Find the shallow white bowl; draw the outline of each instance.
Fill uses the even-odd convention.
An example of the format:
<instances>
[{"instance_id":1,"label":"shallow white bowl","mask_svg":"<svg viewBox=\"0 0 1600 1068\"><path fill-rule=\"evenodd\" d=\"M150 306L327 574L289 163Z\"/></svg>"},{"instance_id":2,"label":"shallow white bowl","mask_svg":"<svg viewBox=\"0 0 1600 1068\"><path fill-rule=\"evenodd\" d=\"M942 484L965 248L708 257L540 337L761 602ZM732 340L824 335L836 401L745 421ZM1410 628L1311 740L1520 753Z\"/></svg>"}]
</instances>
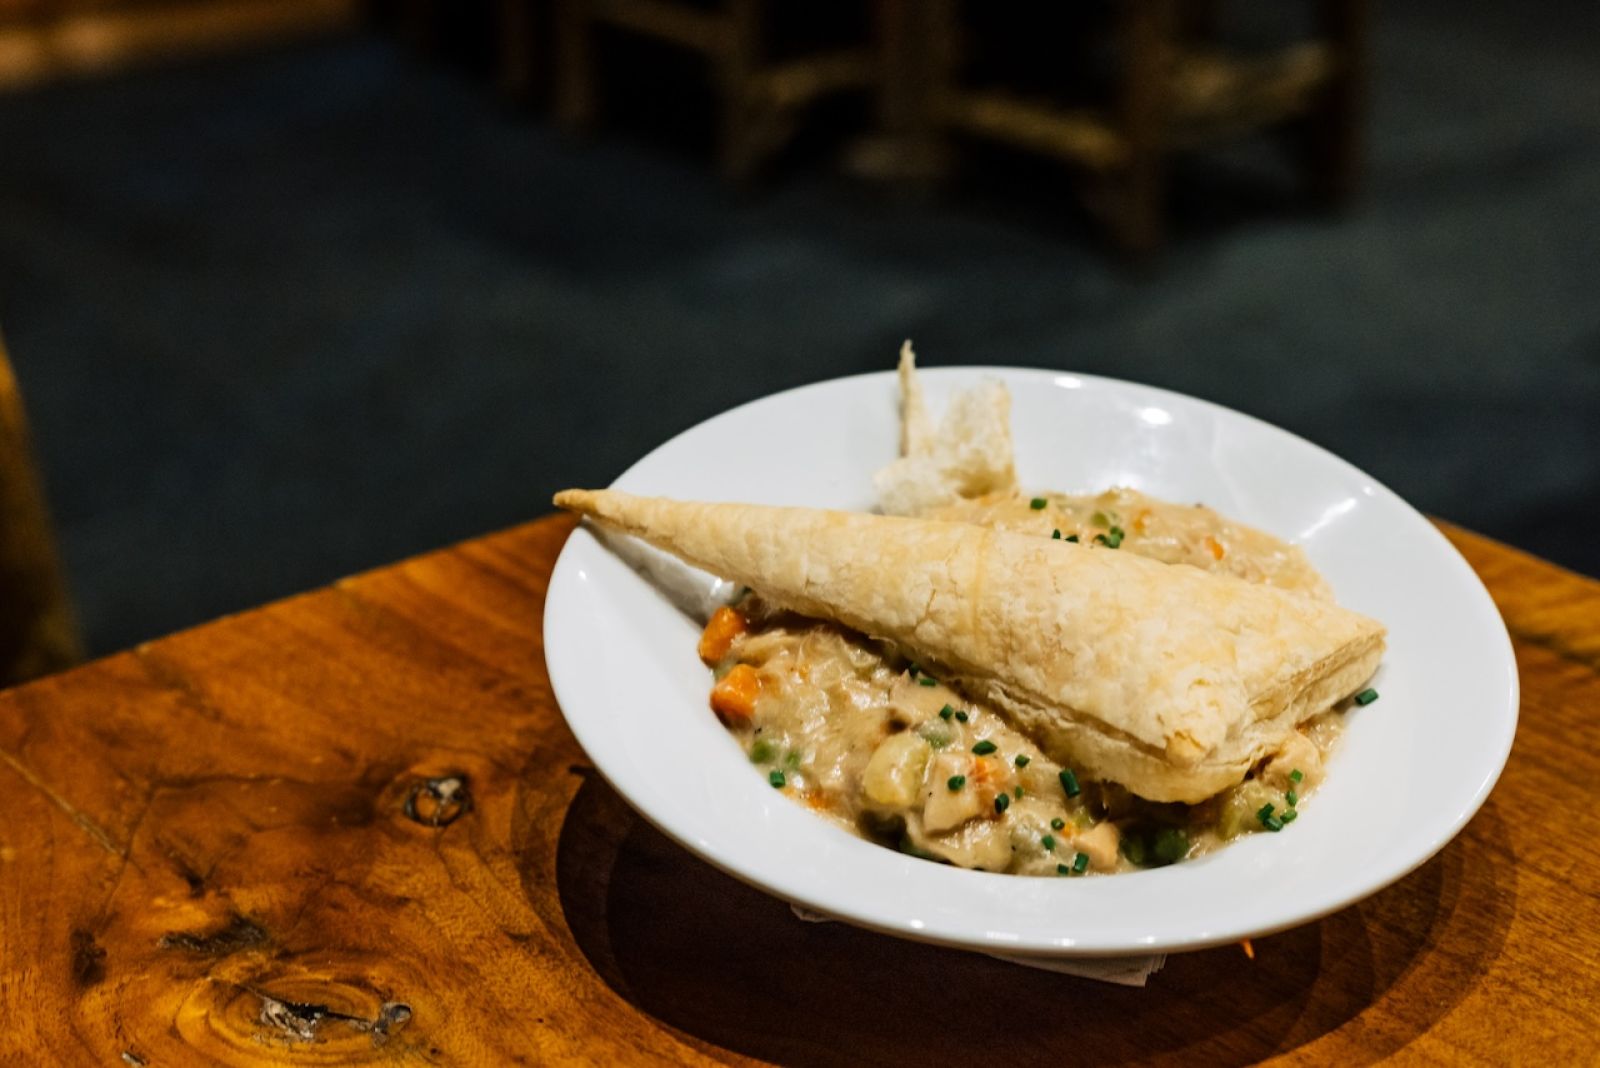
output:
<instances>
[{"instance_id":1,"label":"shallow white bowl","mask_svg":"<svg viewBox=\"0 0 1600 1068\"><path fill-rule=\"evenodd\" d=\"M546 604L545 654L556 697L575 735L603 775L648 820L704 860L783 899L854 924L909 938L1015 955L1098 956L1194 949L1288 928L1349 905L1410 872L1444 846L1480 807L1504 766L1517 724L1518 680L1507 630L1475 573L1425 518L1371 477L1302 439L1250 417L1183 395L1104 378L1024 369L954 368L921 372L936 413L948 392L992 375L1011 388L1018 473L1024 488L1087 492L1124 484L1175 501L1197 501L1302 545L1342 602L1387 624L1390 650L1375 682L1382 699L1353 713L1325 783L1284 833L1252 835L1204 858L1161 869L1094 878L1031 878L961 870L905 856L841 832L771 788L708 709L709 673L696 657L697 624L585 528L575 531L556 564ZM614 483L619 490L675 497L869 510L872 473L896 456L898 428L896 379L888 373L830 381L771 396L717 416L658 447Z\"/></svg>"}]
</instances>

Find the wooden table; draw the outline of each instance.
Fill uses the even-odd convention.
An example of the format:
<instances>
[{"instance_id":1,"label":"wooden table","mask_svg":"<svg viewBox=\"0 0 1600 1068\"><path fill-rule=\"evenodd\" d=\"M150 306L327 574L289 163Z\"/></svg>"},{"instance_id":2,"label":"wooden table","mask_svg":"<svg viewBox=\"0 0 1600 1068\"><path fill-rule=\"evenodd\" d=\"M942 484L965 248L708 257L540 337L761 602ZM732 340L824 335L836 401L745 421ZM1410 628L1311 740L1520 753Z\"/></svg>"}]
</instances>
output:
<instances>
[{"instance_id":1,"label":"wooden table","mask_svg":"<svg viewBox=\"0 0 1600 1068\"><path fill-rule=\"evenodd\" d=\"M1524 690L1520 736L1499 787L1465 832L1421 870L1354 908L1256 944L1254 962L1232 947L1177 957L1143 991L1112 987L793 918L785 906L696 861L637 818L589 767L555 709L541 661L541 608L548 572L571 523L554 517L368 574L0 694L0 953L0 1064L398 1063L470 1065L768 1060L794 1064L1236 1063L1277 1056L1287 1063L1593 1063L1600 973L1600 585L1474 535L1448 531L1494 593L1515 637Z\"/></svg>"}]
</instances>

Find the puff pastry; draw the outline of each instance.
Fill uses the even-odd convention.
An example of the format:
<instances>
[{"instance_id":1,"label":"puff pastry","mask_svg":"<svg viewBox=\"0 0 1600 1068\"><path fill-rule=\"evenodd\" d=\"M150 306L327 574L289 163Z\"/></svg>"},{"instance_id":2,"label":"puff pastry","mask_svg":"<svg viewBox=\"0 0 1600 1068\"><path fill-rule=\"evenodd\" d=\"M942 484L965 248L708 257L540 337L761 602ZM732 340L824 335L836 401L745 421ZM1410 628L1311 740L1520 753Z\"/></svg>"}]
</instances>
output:
<instances>
[{"instance_id":1,"label":"puff pastry","mask_svg":"<svg viewBox=\"0 0 1600 1068\"><path fill-rule=\"evenodd\" d=\"M555 496L555 504L637 536L696 566L754 589L770 602L810 617L828 619L894 644L956 688L999 707L1052 758L1092 778L1115 782L1150 800L1197 803L1242 780L1253 764L1280 748L1297 725L1357 690L1374 671L1384 648L1384 628L1375 621L1330 603L1182 565L1169 565L1107 548L1052 541L960 523L809 509L683 502L604 491L569 490Z\"/></svg>"}]
</instances>

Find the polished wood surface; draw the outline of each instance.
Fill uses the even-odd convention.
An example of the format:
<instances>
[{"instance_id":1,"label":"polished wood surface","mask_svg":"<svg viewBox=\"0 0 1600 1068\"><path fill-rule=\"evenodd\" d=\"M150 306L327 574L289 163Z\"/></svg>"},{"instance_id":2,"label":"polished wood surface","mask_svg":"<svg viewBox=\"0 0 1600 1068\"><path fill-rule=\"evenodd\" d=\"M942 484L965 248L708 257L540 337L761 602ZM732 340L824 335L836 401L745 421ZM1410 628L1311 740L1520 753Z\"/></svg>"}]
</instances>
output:
<instances>
[{"instance_id":1,"label":"polished wood surface","mask_svg":"<svg viewBox=\"0 0 1600 1068\"><path fill-rule=\"evenodd\" d=\"M1112 987L829 925L800 924L784 906L693 859L643 822L595 775L553 706L540 644L543 590L570 523L554 517L339 583L0 694L0 952L0 1063L113 1065L401 1063L461 1065L772 1061L789 1064L957 1063L1364 1064L1387 1058L1438 1064L1589 1063L1600 978L1600 585L1471 534L1448 531L1494 592L1515 637L1524 690L1518 742L1498 788L1464 833L1415 873L1364 902L1316 923L1256 942L1254 961L1232 946L1173 958L1143 991Z\"/></svg>"}]
</instances>

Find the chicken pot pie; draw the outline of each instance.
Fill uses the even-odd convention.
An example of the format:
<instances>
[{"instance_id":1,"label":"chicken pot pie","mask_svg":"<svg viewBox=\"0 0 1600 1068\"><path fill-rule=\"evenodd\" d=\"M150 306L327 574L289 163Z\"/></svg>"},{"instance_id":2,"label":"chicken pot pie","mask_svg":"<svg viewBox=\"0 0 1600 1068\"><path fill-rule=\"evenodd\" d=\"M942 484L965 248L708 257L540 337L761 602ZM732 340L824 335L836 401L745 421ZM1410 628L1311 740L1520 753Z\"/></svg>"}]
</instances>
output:
<instances>
[{"instance_id":1,"label":"chicken pot pie","mask_svg":"<svg viewBox=\"0 0 1600 1068\"><path fill-rule=\"evenodd\" d=\"M1091 497L1025 496L1014 486L1005 391L970 394L950 408L956 431L930 435L908 352L902 358L907 454L879 479L887 515L668 501L608 491L566 491L555 502L755 591L711 617L699 651L717 674L711 703L773 783L849 829L931 858L987 870L1067 875L1169 862L1204 851L1245 830L1279 828L1296 818L1299 798L1316 783L1339 718L1327 712L1370 678L1383 652L1383 627L1337 605L1297 548L1202 509L1165 503L1122 489Z\"/></svg>"}]
</instances>

